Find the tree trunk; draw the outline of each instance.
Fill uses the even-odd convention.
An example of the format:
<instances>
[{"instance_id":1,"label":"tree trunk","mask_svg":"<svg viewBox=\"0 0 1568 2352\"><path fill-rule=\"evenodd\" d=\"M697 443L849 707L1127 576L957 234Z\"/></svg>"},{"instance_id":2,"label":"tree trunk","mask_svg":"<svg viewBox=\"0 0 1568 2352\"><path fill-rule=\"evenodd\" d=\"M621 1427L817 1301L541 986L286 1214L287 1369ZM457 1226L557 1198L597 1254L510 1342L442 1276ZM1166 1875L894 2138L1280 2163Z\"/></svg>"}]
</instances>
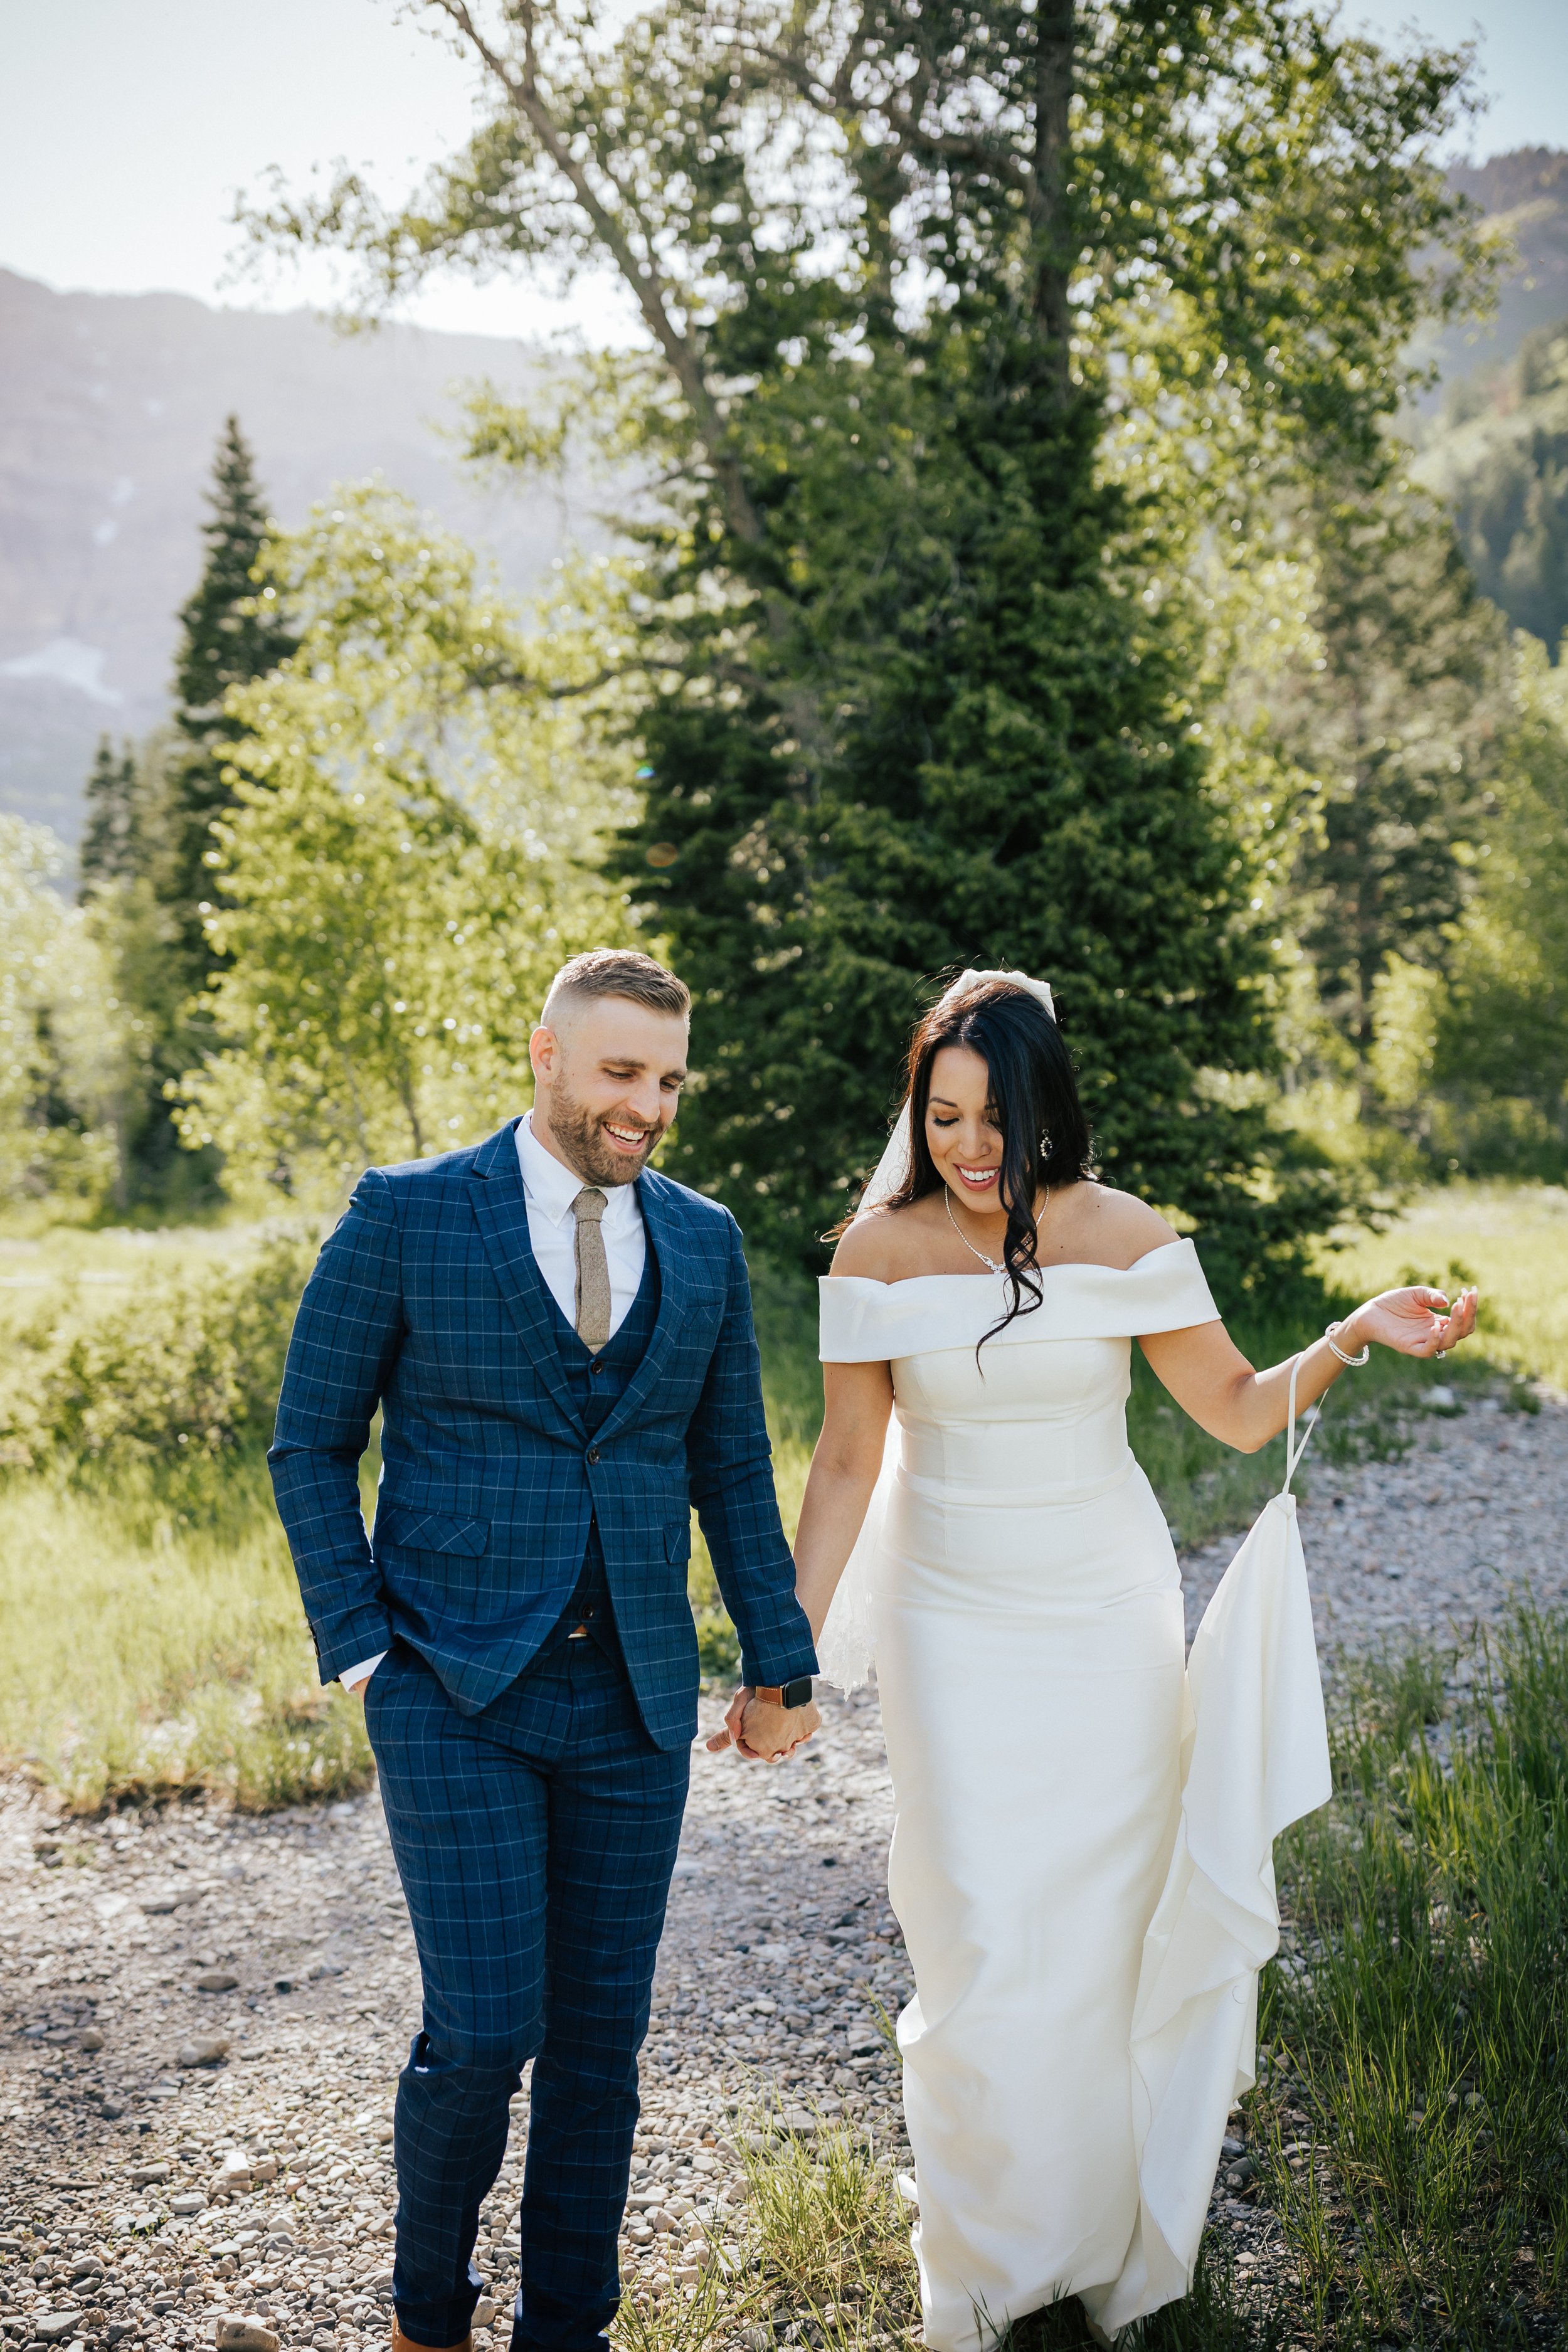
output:
<instances>
[{"instance_id":1,"label":"tree trunk","mask_svg":"<svg viewBox=\"0 0 1568 2352\"><path fill-rule=\"evenodd\" d=\"M1069 385L1070 314L1068 297L1069 277L1076 257L1070 235L1072 207L1066 190L1070 168L1070 107L1073 91L1076 32L1075 0L1043 0L1039 8L1033 215L1036 233L1035 313L1047 341L1047 367L1064 397Z\"/></svg>"}]
</instances>

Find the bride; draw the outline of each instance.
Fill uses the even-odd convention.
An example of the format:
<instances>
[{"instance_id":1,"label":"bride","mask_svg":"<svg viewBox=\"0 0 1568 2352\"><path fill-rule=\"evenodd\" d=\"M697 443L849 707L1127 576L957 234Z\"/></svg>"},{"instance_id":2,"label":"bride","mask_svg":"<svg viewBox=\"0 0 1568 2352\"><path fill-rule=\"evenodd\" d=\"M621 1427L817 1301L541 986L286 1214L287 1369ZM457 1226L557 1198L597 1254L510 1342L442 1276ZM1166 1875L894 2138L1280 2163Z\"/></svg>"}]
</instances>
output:
<instances>
[{"instance_id":1,"label":"bride","mask_svg":"<svg viewBox=\"0 0 1568 2352\"><path fill-rule=\"evenodd\" d=\"M860 1680L873 1643L896 1808L889 1881L916 1980L899 2033L920 2208L915 2240L927 2343L938 2352L973 2352L1031 2310L1077 2294L1099 2341L1188 2287L1229 2104L1250 2078L1257 1967L1278 1940L1269 1848L1275 1829L1328 1795L1321 1696L1292 1506L1287 1501L1232 1568L1185 1670L1180 1571L1157 1501L1125 1438L1132 1338L1181 1408L1223 1443L1251 1452L1292 1423L1295 1403L1314 1401L1375 1341L1418 1358L1444 1352L1474 1328L1476 1299L1412 1287L1381 1294L1285 1363L1256 1372L1218 1319L1194 1247L1144 1202L1094 1181L1085 1118L1046 986L1019 974L967 972L916 1028L900 1128L821 1286L826 1417L798 1524L797 1587L832 1679ZM1289 1791L1290 1744L1309 1760Z\"/></svg>"}]
</instances>

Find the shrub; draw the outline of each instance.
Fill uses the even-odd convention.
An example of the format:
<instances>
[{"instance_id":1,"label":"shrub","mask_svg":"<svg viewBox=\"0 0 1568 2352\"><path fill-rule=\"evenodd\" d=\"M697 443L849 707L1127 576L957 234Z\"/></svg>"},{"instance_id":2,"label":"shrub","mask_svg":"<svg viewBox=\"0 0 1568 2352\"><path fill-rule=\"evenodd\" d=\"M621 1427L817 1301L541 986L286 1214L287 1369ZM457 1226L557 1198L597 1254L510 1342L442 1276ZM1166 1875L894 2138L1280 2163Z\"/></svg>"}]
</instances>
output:
<instances>
[{"instance_id":1,"label":"shrub","mask_svg":"<svg viewBox=\"0 0 1568 2352\"><path fill-rule=\"evenodd\" d=\"M239 1263L150 1283L125 1307L87 1316L68 1284L50 1308L16 1334L0 1395L0 1463L14 1468L37 1467L61 1458L77 1472L133 1461L171 1466L264 1443L269 1432L294 1311L314 1257L314 1241L297 1232L277 1231Z\"/></svg>"}]
</instances>

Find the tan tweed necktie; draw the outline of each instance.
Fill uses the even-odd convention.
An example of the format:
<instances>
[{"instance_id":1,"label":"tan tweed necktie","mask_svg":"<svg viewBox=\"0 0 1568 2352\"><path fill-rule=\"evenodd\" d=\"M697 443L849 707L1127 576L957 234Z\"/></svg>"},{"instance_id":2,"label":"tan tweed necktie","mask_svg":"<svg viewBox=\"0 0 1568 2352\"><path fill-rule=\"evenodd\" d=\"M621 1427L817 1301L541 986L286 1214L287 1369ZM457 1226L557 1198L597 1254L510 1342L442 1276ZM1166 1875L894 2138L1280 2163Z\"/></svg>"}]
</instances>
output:
<instances>
[{"instance_id":1,"label":"tan tweed necktie","mask_svg":"<svg viewBox=\"0 0 1568 2352\"><path fill-rule=\"evenodd\" d=\"M601 1222L606 1206L606 1192L595 1186L584 1186L574 1202L575 1223L576 1307L575 1329L586 1345L595 1351L604 1349L610 1338L611 1288Z\"/></svg>"}]
</instances>

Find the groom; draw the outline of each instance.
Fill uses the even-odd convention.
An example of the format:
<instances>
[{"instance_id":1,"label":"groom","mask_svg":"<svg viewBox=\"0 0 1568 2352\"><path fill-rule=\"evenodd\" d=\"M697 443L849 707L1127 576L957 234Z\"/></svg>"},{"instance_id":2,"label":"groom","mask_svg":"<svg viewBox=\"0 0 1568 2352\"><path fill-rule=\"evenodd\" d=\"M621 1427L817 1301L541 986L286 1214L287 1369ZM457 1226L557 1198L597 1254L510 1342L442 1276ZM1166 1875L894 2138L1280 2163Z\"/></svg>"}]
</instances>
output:
<instances>
[{"instance_id":1,"label":"groom","mask_svg":"<svg viewBox=\"0 0 1568 2352\"><path fill-rule=\"evenodd\" d=\"M637 2061L687 1789L700 1668L685 1582L694 1501L742 1645L742 1747L772 1758L811 1734L815 1656L774 1497L742 1238L728 1211L647 1170L684 1084L689 994L645 954L605 949L574 959L555 978L531 1044L536 1107L476 1148L363 1175L307 1287L290 1342L270 1463L323 1677L363 1691L384 1804L422 1965L424 2016L398 2087L395 2348L466 2347L481 2281L471 2262L479 2208L500 2168L522 2065L534 2060L512 2345L521 2352L600 2352L619 2296L616 2249L637 2105ZM373 1536L362 1520L356 1472L379 1404L384 1468Z\"/></svg>"}]
</instances>

